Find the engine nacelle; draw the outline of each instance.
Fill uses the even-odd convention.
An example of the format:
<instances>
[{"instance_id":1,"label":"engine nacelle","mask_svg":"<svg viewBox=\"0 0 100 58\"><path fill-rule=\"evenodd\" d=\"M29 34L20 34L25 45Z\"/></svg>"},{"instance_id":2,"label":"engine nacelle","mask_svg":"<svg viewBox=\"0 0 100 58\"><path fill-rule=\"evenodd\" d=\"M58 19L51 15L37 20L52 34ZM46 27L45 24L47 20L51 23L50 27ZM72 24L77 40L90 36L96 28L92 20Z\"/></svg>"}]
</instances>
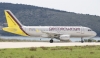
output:
<instances>
[{"instance_id":1,"label":"engine nacelle","mask_svg":"<svg viewBox=\"0 0 100 58\"><path fill-rule=\"evenodd\" d=\"M61 35L60 38L60 40L65 41L70 39L70 35Z\"/></svg>"}]
</instances>

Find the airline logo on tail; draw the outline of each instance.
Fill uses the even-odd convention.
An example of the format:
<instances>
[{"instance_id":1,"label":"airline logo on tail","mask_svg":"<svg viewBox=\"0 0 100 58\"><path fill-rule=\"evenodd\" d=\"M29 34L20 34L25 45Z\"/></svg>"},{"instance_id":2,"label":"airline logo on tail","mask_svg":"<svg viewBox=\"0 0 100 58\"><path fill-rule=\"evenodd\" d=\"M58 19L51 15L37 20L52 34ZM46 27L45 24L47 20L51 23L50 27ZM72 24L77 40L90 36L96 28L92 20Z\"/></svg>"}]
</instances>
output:
<instances>
[{"instance_id":1,"label":"airline logo on tail","mask_svg":"<svg viewBox=\"0 0 100 58\"><path fill-rule=\"evenodd\" d=\"M6 10L4 11L5 13L6 18L8 26L9 27L4 27L3 30L8 32L21 35L25 36L29 36L28 35L23 29L22 26L23 26L13 14L10 10Z\"/></svg>"}]
</instances>

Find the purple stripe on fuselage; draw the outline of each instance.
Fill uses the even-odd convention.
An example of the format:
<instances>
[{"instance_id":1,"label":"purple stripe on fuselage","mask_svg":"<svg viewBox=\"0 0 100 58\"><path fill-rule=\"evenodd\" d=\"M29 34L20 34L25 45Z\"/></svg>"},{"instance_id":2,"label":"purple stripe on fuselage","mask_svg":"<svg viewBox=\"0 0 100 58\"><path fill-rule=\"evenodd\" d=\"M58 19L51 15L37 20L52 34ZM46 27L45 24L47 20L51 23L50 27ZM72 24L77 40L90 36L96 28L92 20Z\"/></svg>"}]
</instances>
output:
<instances>
[{"instance_id":1,"label":"purple stripe on fuselage","mask_svg":"<svg viewBox=\"0 0 100 58\"><path fill-rule=\"evenodd\" d=\"M21 25L16 21L17 19L16 20L8 10L7 12L13 19L18 25L21 30L27 35L29 36L30 35L26 33L23 29Z\"/></svg>"}]
</instances>

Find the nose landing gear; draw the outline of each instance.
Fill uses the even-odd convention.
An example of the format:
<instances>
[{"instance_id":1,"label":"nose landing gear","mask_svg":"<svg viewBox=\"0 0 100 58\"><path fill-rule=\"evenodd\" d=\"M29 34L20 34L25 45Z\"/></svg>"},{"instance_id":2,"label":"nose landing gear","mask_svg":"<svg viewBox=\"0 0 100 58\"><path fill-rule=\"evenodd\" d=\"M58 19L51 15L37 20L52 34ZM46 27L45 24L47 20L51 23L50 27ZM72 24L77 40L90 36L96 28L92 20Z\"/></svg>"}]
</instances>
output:
<instances>
[{"instance_id":1,"label":"nose landing gear","mask_svg":"<svg viewBox=\"0 0 100 58\"><path fill-rule=\"evenodd\" d=\"M81 43L84 43L84 41L82 37L81 38Z\"/></svg>"}]
</instances>

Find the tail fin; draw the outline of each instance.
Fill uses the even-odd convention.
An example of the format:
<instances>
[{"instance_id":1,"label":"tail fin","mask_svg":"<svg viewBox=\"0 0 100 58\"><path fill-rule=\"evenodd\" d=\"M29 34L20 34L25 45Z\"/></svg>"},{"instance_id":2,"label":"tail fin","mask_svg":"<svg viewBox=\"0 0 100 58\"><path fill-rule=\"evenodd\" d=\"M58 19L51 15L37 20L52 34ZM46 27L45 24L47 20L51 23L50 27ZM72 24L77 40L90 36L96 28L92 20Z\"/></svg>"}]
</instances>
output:
<instances>
[{"instance_id":1,"label":"tail fin","mask_svg":"<svg viewBox=\"0 0 100 58\"><path fill-rule=\"evenodd\" d=\"M22 26L23 26L13 14L10 10L6 10L4 11L5 13L6 18L8 26L9 27L4 27L3 30L8 32L20 35L27 36L29 35L25 32L25 31Z\"/></svg>"},{"instance_id":2,"label":"tail fin","mask_svg":"<svg viewBox=\"0 0 100 58\"><path fill-rule=\"evenodd\" d=\"M5 13L6 18L8 26L9 27L16 27L14 26L18 27L22 27L22 25L19 21L10 10L6 10L4 11Z\"/></svg>"}]
</instances>

